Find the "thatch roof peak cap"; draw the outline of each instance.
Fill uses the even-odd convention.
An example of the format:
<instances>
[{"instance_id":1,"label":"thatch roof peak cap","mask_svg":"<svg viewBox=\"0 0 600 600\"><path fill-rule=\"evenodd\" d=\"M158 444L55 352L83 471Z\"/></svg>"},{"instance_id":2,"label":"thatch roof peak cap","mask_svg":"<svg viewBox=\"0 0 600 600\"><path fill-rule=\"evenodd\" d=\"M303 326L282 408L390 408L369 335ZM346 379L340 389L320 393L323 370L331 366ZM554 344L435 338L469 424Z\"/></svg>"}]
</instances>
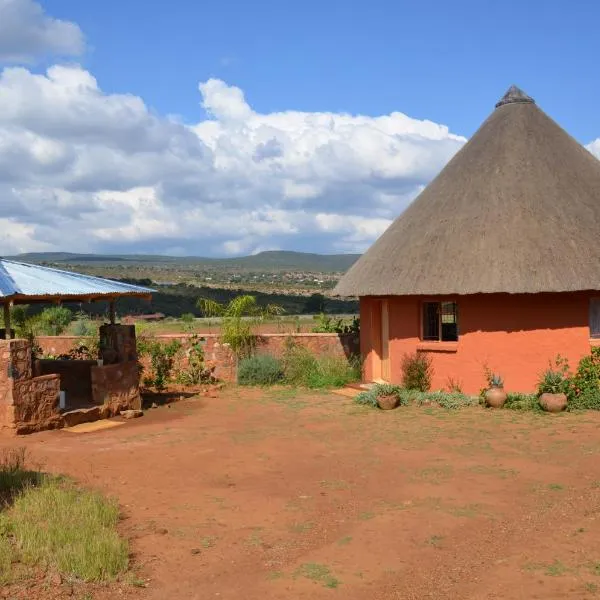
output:
<instances>
[{"instance_id":1,"label":"thatch roof peak cap","mask_svg":"<svg viewBox=\"0 0 600 600\"><path fill-rule=\"evenodd\" d=\"M529 96L522 90L518 87L512 84L510 87L501 99L496 103L495 108L508 104L521 103L530 103L535 104L535 100Z\"/></svg>"}]
</instances>

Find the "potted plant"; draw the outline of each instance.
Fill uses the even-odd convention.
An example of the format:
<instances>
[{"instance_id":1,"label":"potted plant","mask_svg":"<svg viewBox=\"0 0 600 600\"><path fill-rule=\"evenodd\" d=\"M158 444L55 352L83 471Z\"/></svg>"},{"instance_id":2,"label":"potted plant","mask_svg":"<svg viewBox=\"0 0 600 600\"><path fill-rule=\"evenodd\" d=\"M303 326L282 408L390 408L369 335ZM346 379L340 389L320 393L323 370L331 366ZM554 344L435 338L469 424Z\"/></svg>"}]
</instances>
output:
<instances>
[{"instance_id":1,"label":"potted plant","mask_svg":"<svg viewBox=\"0 0 600 600\"><path fill-rule=\"evenodd\" d=\"M400 403L400 398L398 386L383 384L376 386L376 397L379 408L383 410L390 410L396 408Z\"/></svg>"},{"instance_id":2,"label":"potted plant","mask_svg":"<svg viewBox=\"0 0 600 600\"><path fill-rule=\"evenodd\" d=\"M486 390L484 395L487 406L494 408L502 408L502 407L506 401L507 395L503 386L504 385L502 377L497 374L489 373L488 378L488 389Z\"/></svg>"},{"instance_id":3,"label":"potted plant","mask_svg":"<svg viewBox=\"0 0 600 600\"><path fill-rule=\"evenodd\" d=\"M538 382L538 400L541 407L547 412L556 413L563 411L567 406L567 396L565 392L567 380L564 370L559 370L552 368L548 368L541 376Z\"/></svg>"}]
</instances>

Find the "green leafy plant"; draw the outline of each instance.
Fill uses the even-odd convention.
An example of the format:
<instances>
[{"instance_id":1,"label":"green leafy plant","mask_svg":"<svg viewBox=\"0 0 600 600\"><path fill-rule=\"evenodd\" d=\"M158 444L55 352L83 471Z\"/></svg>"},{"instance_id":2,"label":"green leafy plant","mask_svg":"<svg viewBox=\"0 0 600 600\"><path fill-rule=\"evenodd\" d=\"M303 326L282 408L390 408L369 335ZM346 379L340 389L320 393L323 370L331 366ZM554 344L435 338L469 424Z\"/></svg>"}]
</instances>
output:
<instances>
[{"instance_id":1,"label":"green leafy plant","mask_svg":"<svg viewBox=\"0 0 600 600\"><path fill-rule=\"evenodd\" d=\"M412 354L404 354L401 364L402 378L403 387L407 389L416 390L424 392L429 390L431 386L431 380L433 373L432 359L429 355L425 353L416 352Z\"/></svg>"},{"instance_id":2,"label":"green leafy plant","mask_svg":"<svg viewBox=\"0 0 600 600\"><path fill-rule=\"evenodd\" d=\"M62 334L67 328L71 322L73 314L68 308L60 306L45 308L39 316L39 319L42 331L47 335L57 336Z\"/></svg>"},{"instance_id":3,"label":"green leafy plant","mask_svg":"<svg viewBox=\"0 0 600 600\"><path fill-rule=\"evenodd\" d=\"M315 317L317 324L312 328L312 332L317 333L355 334L358 335L360 330L360 320L356 317L349 321L342 318L335 318L322 312Z\"/></svg>"},{"instance_id":4,"label":"green leafy plant","mask_svg":"<svg viewBox=\"0 0 600 600\"><path fill-rule=\"evenodd\" d=\"M582 358L579 363L576 371L567 383L567 394L569 399L568 410L576 410L587 409L600 410L600 347L592 347L591 354Z\"/></svg>"},{"instance_id":5,"label":"green leafy plant","mask_svg":"<svg viewBox=\"0 0 600 600\"><path fill-rule=\"evenodd\" d=\"M171 379L176 354L180 351L182 346L180 342L175 340L165 344L153 339L142 338L138 338L137 349L139 358L145 355L149 355L151 368L150 374L146 375L143 380L144 384L149 387L153 387L159 392L164 390L167 384Z\"/></svg>"},{"instance_id":6,"label":"green leafy plant","mask_svg":"<svg viewBox=\"0 0 600 600\"><path fill-rule=\"evenodd\" d=\"M233 299L227 304L221 304L211 299L199 298L197 305L206 317L221 317L221 335L223 342L229 345L236 356L240 358L250 356L255 350L257 343L257 337L255 333L255 327L267 317L283 314L283 308L271 304L264 307L258 304L255 296L247 295L241 295Z\"/></svg>"},{"instance_id":7,"label":"green leafy plant","mask_svg":"<svg viewBox=\"0 0 600 600\"><path fill-rule=\"evenodd\" d=\"M359 357L346 357L327 355L317 357L310 350L295 343L293 338L287 338L282 360L285 382L294 385L312 388L329 388L340 387L352 382L359 381L361 376L360 361Z\"/></svg>"},{"instance_id":8,"label":"green leafy plant","mask_svg":"<svg viewBox=\"0 0 600 600\"><path fill-rule=\"evenodd\" d=\"M501 376L497 374L491 374L490 379L489 377L488 383L490 388L503 388L504 384L504 382Z\"/></svg>"},{"instance_id":9,"label":"green leafy plant","mask_svg":"<svg viewBox=\"0 0 600 600\"><path fill-rule=\"evenodd\" d=\"M529 394L509 392L503 407L505 409L520 411L533 411L542 412L542 409L539 404L537 394Z\"/></svg>"},{"instance_id":10,"label":"green leafy plant","mask_svg":"<svg viewBox=\"0 0 600 600\"><path fill-rule=\"evenodd\" d=\"M539 395L546 393L556 394L559 393L567 393L569 386L569 366L567 360L558 354L554 362L550 361L549 368L544 371L540 376L537 386L537 390Z\"/></svg>"},{"instance_id":11,"label":"green leafy plant","mask_svg":"<svg viewBox=\"0 0 600 600\"><path fill-rule=\"evenodd\" d=\"M216 380L213 374L215 370L215 365L208 365L205 361L204 351L202 345L204 338L194 335L190 340L190 344L188 348L185 352L187 363L186 367L181 369L177 375L177 381L185 385L196 385L202 383L210 383Z\"/></svg>"},{"instance_id":12,"label":"green leafy plant","mask_svg":"<svg viewBox=\"0 0 600 600\"><path fill-rule=\"evenodd\" d=\"M281 362L273 356L264 354L265 355L255 355L241 359L238 365L238 383L241 385L272 385L281 381L283 377L283 370Z\"/></svg>"}]
</instances>

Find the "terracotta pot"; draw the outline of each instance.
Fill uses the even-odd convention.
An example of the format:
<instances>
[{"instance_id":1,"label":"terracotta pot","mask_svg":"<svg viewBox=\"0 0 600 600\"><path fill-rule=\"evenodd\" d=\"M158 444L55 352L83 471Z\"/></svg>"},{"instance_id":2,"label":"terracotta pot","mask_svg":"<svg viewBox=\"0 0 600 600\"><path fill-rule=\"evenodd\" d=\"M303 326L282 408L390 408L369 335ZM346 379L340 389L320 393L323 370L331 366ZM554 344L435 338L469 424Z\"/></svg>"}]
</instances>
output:
<instances>
[{"instance_id":1,"label":"terracotta pot","mask_svg":"<svg viewBox=\"0 0 600 600\"><path fill-rule=\"evenodd\" d=\"M378 396L377 400L379 408L383 410L390 410L395 408L399 405L399 400L396 395L392 394L387 394L389 395L384 395Z\"/></svg>"},{"instance_id":2,"label":"terracotta pot","mask_svg":"<svg viewBox=\"0 0 600 600\"><path fill-rule=\"evenodd\" d=\"M487 405L492 408L502 408L506 400L507 395L503 388L497 387L490 387L485 393L485 397Z\"/></svg>"},{"instance_id":3,"label":"terracotta pot","mask_svg":"<svg viewBox=\"0 0 600 600\"><path fill-rule=\"evenodd\" d=\"M563 393L542 393L539 398L539 404L545 411L553 413L557 413L563 411L567 406L567 396Z\"/></svg>"}]
</instances>

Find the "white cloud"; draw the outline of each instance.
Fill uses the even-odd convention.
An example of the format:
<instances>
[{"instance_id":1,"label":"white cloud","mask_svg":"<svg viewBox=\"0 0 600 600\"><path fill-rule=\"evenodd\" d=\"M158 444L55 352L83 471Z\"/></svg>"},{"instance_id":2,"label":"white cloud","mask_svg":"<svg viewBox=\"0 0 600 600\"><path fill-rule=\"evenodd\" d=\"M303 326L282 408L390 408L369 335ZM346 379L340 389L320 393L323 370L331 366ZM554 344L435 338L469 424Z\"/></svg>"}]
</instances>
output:
<instances>
[{"instance_id":1,"label":"white cloud","mask_svg":"<svg viewBox=\"0 0 600 600\"><path fill-rule=\"evenodd\" d=\"M5 68L0 75L0 219L10 219L12 233L0 238L0 253L39 249L124 252L128 251L193 253L210 255L252 253L268 247L315 251L363 251L466 141L439 124L412 119L401 113L377 117L328 113L285 112L262 114L252 109L241 90L217 79L200 83L201 101L210 117L192 126L151 113L141 98L132 95L104 94L92 74L77 66L53 66L44 74L35 74L22 67Z\"/></svg>"},{"instance_id":2,"label":"white cloud","mask_svg":"<svg viewBox=\"0 0 600 600\"><path fill-rule=\"evenodd\" d=\"M84 46L84 38L80 29L75 23L55 19L46 15L39 3L29 0L0 0L0 61L28 63L47 55L58 55L65 56L82 54Z\"/></svg>"},{"instance_id":3,"label":"white cloud","mask_svg":"<svg viewBox=\"0 0 600 600\"><path fill-rule=\"evenodd\" d=\"M600 138L597 138L586 146L586 147L596 158L600 159Z\"/></svg>"}]
</instances>

